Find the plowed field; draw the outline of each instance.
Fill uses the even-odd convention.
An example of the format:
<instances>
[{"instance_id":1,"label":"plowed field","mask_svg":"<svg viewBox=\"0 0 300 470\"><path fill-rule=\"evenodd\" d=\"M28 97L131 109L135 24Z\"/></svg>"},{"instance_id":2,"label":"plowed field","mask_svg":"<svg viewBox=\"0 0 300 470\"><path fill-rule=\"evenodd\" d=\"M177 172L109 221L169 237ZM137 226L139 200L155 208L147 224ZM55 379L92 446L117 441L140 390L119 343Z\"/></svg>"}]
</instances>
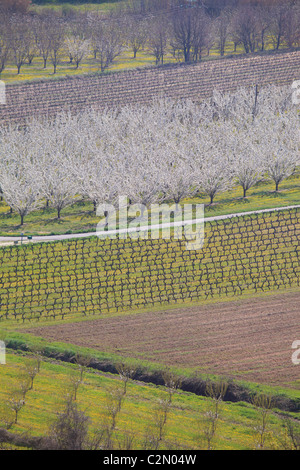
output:
<instances>
[{"instance_id":1,"label":"plowed field","mask_svg":"<svg viewBox=\"0 0 300 470\"><path fill-rule=\"evenodd\" d=\"M97 349L103 351L113 352L126 357L133 357L175 366L194 368L203 373L225 375L234 378L274 385L291 385L300 390L300 365L292 364L292 342L300 339L300 292L294 292L231 302L213 303L192 307L127 315L62 325L33 328L26 331L51 340L60 341Z\"/></svg>"}]
</instances>

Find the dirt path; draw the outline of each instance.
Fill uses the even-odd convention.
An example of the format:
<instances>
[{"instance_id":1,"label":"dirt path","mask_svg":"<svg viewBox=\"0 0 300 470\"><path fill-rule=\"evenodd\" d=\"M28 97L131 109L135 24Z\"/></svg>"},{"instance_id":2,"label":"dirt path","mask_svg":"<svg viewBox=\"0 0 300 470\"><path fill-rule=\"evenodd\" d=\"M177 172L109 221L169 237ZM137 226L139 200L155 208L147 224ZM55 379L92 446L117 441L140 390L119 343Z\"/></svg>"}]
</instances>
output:
<instances>
[{"instance_id":1,"label":"dirt path","mask_svg":"<svg viewBox=\"0 0 300 470\"><path fill-rule=\"evenodd\" d=\"M300 292L230 302L225 302L187 308L143 313L55 326L40 327L26 330L26 332L51 340L69 343L128 356L175 366L191 367L205 373L223 374L231 377L275 385L287 385L297 381L294 386L300 389L300 365L292 364L292 342L300 339Z\"/></svg>"}]
</instances>

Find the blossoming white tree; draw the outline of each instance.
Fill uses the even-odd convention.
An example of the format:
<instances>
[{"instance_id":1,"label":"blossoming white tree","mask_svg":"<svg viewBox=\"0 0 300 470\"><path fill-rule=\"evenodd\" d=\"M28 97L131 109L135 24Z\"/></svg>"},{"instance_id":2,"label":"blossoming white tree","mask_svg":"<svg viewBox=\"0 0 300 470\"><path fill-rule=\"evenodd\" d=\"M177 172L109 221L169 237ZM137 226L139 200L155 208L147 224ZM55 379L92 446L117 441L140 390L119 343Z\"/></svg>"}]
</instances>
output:
<instances>
[{"instance_id":1,"label":"blossoming white tree","mask_svg":"<svg viewBox=\"0 0 300 470\"><path fill-rule=\"evenodd\" d=\"M70 60L76 64L76 69L78 69L79 65L82 61L84 57L88 55L90 48L90 42L86 39L82 38L78 36L70 36L72 37L67 37L65 40L65 47L68 54L70 58Z\"/></svg>"},{"instance_id":2,"label":"blossoming white tree","mask_svg":"<svg viewBox=\"0 0 300 470\"><path fill-rule=\"evenodd\" d=\"M30 138L20 131L12 130L9 135L2 139L0 153L0 186L7 204L21 216L20 225L23 225L25 216L36 209L40 206L40 199L39 188L36 179L35 169L33 164L34 156L36 149L31 143Z\"/></svg>"},{"instance_id":3,"label":"blossoming white tree","mask_svg":"<svg viewBox=\"0 0 300 470\"><path fill-rule=\"evenodd\" d=\"M100 203L115 203L119 196L128 196L130 204L142 204L145 208L156 202L174 202L177 208L184 198L189 198L199 191L207 195L211 204L215 201L216 195L236 185L242 186L244 198L250 189L263 178L270 178L274 183L277 192L282 181L292 175L299 167L299 111L292 101L292 90L288 87L271 87L258 89L254 87L249 90L241 89L232 94L215 93L212 97L197 103L187 100L157 100L148 105L128 106L118 109L101 111L87 110L77 115L62 113L51 121L34 119L24 129L14 128L0 128L0 181L1 195L10 206L20 214L22 225L27 214L47 201L57 210L57 217L61 218L61 211L79 197L87 198L93 202L95 210Z\"/></svg>"}]
</instances>

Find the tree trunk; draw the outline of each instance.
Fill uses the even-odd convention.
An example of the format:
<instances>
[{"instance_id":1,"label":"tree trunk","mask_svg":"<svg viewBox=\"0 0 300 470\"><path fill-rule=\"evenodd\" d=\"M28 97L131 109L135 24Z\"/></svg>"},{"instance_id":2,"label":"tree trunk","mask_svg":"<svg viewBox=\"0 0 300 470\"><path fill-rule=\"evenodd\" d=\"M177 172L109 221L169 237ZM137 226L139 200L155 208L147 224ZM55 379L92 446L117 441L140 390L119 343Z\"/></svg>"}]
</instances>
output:
<instances>
[{"instance_id":1,"label":"tree trunk","mask_svg":"<svg viewBox=\"0 0 300 470\"><path fill-rule=\"evenodd\" d=\"M281 34L279 34L277 38L276 49L277 50L279 50L280 45L281 41Z\"/></svg>"},{"instance_id":2,"label":"tree trunk","mask_svg":"<svg viewBox=\"0 0 300 470\"><path fill-rule=\"evenodd\" d=\"M105 221L105 228L109 227L108 226L108 215L109 215L108 211L104 211L104 215L106 220Z\"/></svg>"}]
</instances>

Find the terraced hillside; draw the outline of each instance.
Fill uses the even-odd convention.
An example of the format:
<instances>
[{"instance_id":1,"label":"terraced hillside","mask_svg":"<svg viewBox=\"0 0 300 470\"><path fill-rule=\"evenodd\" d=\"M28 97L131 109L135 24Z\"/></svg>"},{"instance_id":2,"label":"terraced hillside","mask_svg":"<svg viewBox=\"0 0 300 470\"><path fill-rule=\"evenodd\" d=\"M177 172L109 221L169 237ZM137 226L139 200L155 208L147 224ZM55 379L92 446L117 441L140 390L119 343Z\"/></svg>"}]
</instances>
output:
<instances>
[{"instance_id":1,"label":"terraced hillside","mask_svg":"<svg viewBox=\"0 0 300 470\"><path fill-rule=\"evenodd\" d=\"M19 122L33 115L52 116L63 109L70 110L75 112L92 107L98 108L111 107L137 103L146 103L158 97L177 98L187 98L198 100L211 94L214 88L225 92L234 90L240 87L247 87L255 85L276 84L289 84L296 79L300 79L300 51L267 55L214 60L196 64L145 68L123 72L33 83L21 85L7 85L7 104L0 106L0 123Z\"/></svg>"}]
</instances>

